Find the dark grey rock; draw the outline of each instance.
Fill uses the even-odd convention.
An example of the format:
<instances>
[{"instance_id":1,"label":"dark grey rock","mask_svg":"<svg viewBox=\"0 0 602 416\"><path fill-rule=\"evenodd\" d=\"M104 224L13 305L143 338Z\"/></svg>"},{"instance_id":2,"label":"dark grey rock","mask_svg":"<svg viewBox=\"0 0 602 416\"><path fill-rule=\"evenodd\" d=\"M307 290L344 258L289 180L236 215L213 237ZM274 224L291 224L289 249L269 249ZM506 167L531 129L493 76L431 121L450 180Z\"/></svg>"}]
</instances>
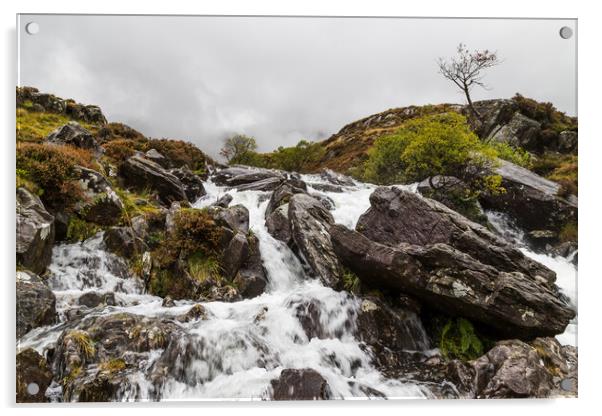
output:
<instances>
[{"instance_id":1,"label":"dark grey rock","mask_svg":"<svg viewBox=\"0 0 602 416\"><path fill-rule=\"evenodd\" d=\"M272 400L326 400L332 398L332 394L329 386L325 379L316 371L312 369L286 369L281 372L280 378L271 381L273 391L272 396Z\"/></svg>"},{"instance_id":2,"label":"dark grey rock","mask_svg":"<svg viewBox=\"0 0 602 416\"><path fill-rule=\"evenodd\" d=\"M42 280L36 275L27 271L16 271L16 334L18 339L33 329L39 327L53 324L56 320L56 299L54 294Z\"/></svg>"},{"instance_id":3,"label":"dark grey rock","mask_svg":"<svg viewBox=\"0 0 602 416\"><path fill-rule=\"evenodd\" d=\"M47 136L46 140L52 143L70 145L76 147L97 151L101 150L94 136L77 122L72 121L67 124L60 127Z\"/></svg>"}]
</instances>

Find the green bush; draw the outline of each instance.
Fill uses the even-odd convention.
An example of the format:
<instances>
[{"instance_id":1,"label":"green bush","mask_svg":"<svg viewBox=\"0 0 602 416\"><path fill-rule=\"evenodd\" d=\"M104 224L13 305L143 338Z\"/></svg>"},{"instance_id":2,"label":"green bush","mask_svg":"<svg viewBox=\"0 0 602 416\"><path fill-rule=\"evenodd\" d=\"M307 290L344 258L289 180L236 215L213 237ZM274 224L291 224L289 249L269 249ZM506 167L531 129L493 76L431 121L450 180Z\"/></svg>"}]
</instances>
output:
<instances>
[{"instance_id":1,"label":"green bush","mask_svg":"<svg viewBox=\"0 0 602 416\"><path fill-rule=\"evenodd\" d=\"M557 133L567 130L577 131L577 118L568 116L564 113L557 110L552 103L546 102L540 103L532 99L527 98L517 93L513 98L514 103L518 106L519 112L524 115L541 123L543 130L549 129Z\"/></svg>"},{"instance_id":2,"label":"green bush","mask_svg":"<svg viewBox=\"0 0 602 416\"><path fill-rule=\"evenodd\" d=\"M490 147L482 143L471 130L465 117L453 112L441 114L429 115L412 119L404 123L396 133L378 138L369 152L369 157L364 166L363 179L379 184L410 183L434 177L438 175L455 177L463 181L474 193L473 197L483 191L494 193L501 191L501 178L491 173L496 164L496 152Z\"/></svg>"},{"instance_id":3,"label":"green bush","mask_svg":"<svg viewBox=\"0 0 602 416\"><path fill-rule=\"evenodd\" d=\"M505 160L525 168L529 169L532 164L532 160L530 153L523 149L518 147L515 147L509 144L500 142L490 142L488 145L495 153L498 158Z\"/></svg>"},{"instance_id":4,"label":"green bush","mask_svg":"<svg viewBox=\"0 0 602 416\"><path fill-rule=\"evenodd\" d=\"M475 359L479 357L483 354L484 347L482 342L477 335L471 322L463 318L449 319L441 331L439 342L439 349L445 358L465 360L465 361Z\"/></svg>"}]
</instances>

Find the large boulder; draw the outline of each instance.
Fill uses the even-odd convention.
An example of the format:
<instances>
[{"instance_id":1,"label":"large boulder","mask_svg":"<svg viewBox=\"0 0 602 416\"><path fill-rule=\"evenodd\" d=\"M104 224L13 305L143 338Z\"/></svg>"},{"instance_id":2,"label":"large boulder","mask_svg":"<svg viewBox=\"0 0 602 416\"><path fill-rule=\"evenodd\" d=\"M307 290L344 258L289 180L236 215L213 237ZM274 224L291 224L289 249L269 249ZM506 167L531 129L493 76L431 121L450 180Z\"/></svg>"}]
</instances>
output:
<instances>
[{"instance_id":1,"label":"large boulder","mask_svg":"<svg viewBox=\"0 0 602 416\"><path fill-rule=\"evenodd\" d=\"M54 222L54 217L46 211L44 206L39 198L28 191L24 188L18 188L16 192L16 246L17 264L39 274L43 273L51 260L53 242L55 233Z\"/></svg>"},{"instance_id":2,"label":"large boulder","mask_svg":"<svg viewBox=\"0 0 602 416\"><path fill-rule=\"evenodd\" d=\"M316 371L312 369L286 369L281 372L279 379L272 380L272 400L326 400L332 398L332 394L329 386L326 380Z\"/></svg>"},{"instance_id":3,"label":"large boulder","mask_svg":"<svg viewBox=\"0 0 602 416\"><path fill-rule=\"evenodd\" d=\"M438 202L396 187L381 187L376 189L370 197L371 207L359 219L355 229L373 241L390 246L398 246L406 243L421 246L427 246L441 243L451 246L484 265L492 266L501 272L520 272L533 280L554 283L556 273L527 257L520 251L512 246L505 240L492 233L482 226L469 220Z\"/></svg>"},{"instance_id":4,"label":"large boulder","mask_svg":"<svg viewBox=\"0 0 602 416\"><path fill-rule=\"evenodd\" d=\"M140 255L147 249L146 245L142 239L138 237L131 227L112 227L104 232L103 241L107 250L124 258L131 259L138 255Z\"/></svg>"},{"instance_id":5,"label":"large boulder","mask_svg":"<svg viewBox=\"0 0 602 416\"><path fill-rule=\"evenodd\" d=\"M73 121L58 128L49 134L46 139L49 142L59 144L69 145L77 147L96 151L100 149L100 148L94 136L86 129L76 122Z\"/></svg>"},{"instance_id":6,"label":"large boulder","mask_svg":"<svg viewBox=\"0 0 602 416\"><path fill-rule=\"evenodd\" d=\"M320 177L325 180L334 185L343 186L355 186L354 180L350 177L341 174L334 171L330 169L325 169L320 172Z\"/></svg>"},{"instance_id":7,"label":"large boulder","mask_svg":"<svg viewBox=\"0 0 602 416\"><path fill-rule=\"evenodd\" d=\"M51 383L53 376L47 363L45 358L33 349L29 348L17 353L16 358L16 403L37 403L46 402L45 392Z\"/></svg>"},{"instance_id":8,"label":"large boulder","mask_svg":"<svg viewBox=\"0 0 602 416\"><path fill-rule=\"evenodd\" d=\"M507 191L500 194L484 196L480 199L485 208L505 213L511 216L520 227L529 231L536 230L548 230L559 231L567 222L577 222L578 205L577 198L571 195L567 198L559 197L560 185L544 178L526 169L506 161L500 161L500 166L495 170L502 178L502 187Z\"/></svg>"},{"instance_id":9,"label":"large boulder","mask_svg":"<svg viewBox=\"0 0 602 416\"><path fill-rule=\"evenodd\" d=\"M225 209L213 208L216 212L215 217L218 222L225 225L233 231L236 232L241 232L246 235L249 230L249 210L243 205L238 204Z\"/></svg>"},{"instance_id":10,"label":"large boulder","mask_svg":"<svg viewBox=\"0 0 602 416\"><path fill-rule=\"evenodd\" d=\"M288 216L289 204L284 204L275 209L266 219L266 226L268 233L274 237L274 238L287 244L291 241L292 236L291 233L290 222Z\"/></svg>"},{"instance_id":11,"label":"large boulder","mask_svg":"<svg viewBox=\"0 0 602 416\"><path fill-rule=\"evenodd\" d=\"M185 165L183 167L171 170L170 172L179 179L184 187L184 190L189 201L193 202L206 194L202 179L191 171Z\"/></svg>"},{"instance_id":12,"label":"large boulder","mask_svg":"<svg viewBox=\"0 0 602 416\"><path fill-rule=\"evenodd\" d=\"M561 346L555 338L538 338L530 344L517 340L507 340L498 342L493 348L484 355L471 363L475 371L475 393L477 398L523 398L576 397L577 393L577 353L575 348L571 346Z\"/></svg>"},{"instance_id":13,"label":"large boulder","mask_svg":"<svg viewBox=\"0 0 602 416\"><path fill-rule=\"evenodd\" d=\"M154 148L149 150L145 153L145 158L154 162L158 164L164 168L167 169L171 168L171 162L162 154L155 149Z\"/></svg>"},{"instance_id":14,"label":"large boulder","mask_svg":"<svg viewBox=\"0 0 602 416\"><path fill-rule=\"evenodd\" d=\"M273 178L285 179L286 176L284 172L276 170L244 166L230 166L230 167L217 171L213 176L213 180L217 185L224 186L230 186L235 187L241 185L249 184L263 180Z\"/></svg>"},{"instance_id":15,"label":"large boulder","mask_svg":"<svg viewBox=\"0 0 602 416\"><path fill-rule=\"evenodd\" d=\"M20 338L28 332L35 328L53 324L56 320L56 299L54 294L46 284L36 275L27 271L16 271L16 337Z\"/></svg>"},{"instance_id":16,"label":"large boulder","mask_svg":"<svg viewBox=\"0 0 602 416\"><path fill-rule=\"evenodd\" d=\"M496 126L489 134L488 140L501 142L531 150L539 148L539 140L541 129L540 123L525 116L516 111L507 123Z\"/></svg>"},{"instance_id":17,"label":"large boulder","mask_svg":"<svg viewBox=\"0 0 602 416\"><path fill-rule=\"evenodd\" d=\"M103 175L96 171L77 165L75 169L79 176L78 183L83 192L84 199L76 204L76 211L87 221L107 226L114 225L119 222L123 208L123 203L119 197L112 188L109 182Z\"/></svg>"},{"instance_id":18,"label":"large boulder","mask_svg":"<svg viewBox=\"0 0 602 416\"><path fill-rule=\"evenodd\" d=\"M310 274L319 279L326 285L332 287L338 287L341 281L342 275L341 266L334 251L330 240L329 231L334 223L333 217L320 201L306 194L294 194L289 201L288 217L290 222L292 239L295 249L308 267Z\"/></svg>"},{"instance_id":19,"label":"large boulder","mask_svg":"<svg viewBox=\"0 0 602 416\"><path fill-rule=\"evenodd\" d=\"M239 268L233 282L237 288L240 295L244 298L252 298L258 296L263 293L268 283L267 274L261 259L259 239L255 235L250 235L246 237L248 244L248 252L244 261Z\"/></svg>"},{"instance_id":20,"label":"large boulder","mask_svg":"<svg viewBox=\"0 0 602 416\"><path fill-rule=\"evenodd\" d=\"M175 176L164 169L159 165L139 155L134 155L121 164L119 172L125 186L131 188L141 191L148 189L156 191L160 199L164 204L169 205L175 201L186 201L187 199L182 182Z\"/></svg>"},{"instance_id":21,"label":"large boulder","mask_svg":"<svg viewBox=\"0 0 602 416\"><path fill-rule=\"evenodd\" d=\"M336 224L330 230L332 245L341 262L350 269L369 287L375 287L408 294L430 307L450 315L463 316L483 324L500 337L516 337L528 339L538 336L552 336L563 332L575 313L561 298L556 288L543 277L533 276L521 271L504 271L482 262L468 254L443 243L430 244L426 246L404 243L391 247L370 240L363 235Z\"/></svg>"}]
</instances>

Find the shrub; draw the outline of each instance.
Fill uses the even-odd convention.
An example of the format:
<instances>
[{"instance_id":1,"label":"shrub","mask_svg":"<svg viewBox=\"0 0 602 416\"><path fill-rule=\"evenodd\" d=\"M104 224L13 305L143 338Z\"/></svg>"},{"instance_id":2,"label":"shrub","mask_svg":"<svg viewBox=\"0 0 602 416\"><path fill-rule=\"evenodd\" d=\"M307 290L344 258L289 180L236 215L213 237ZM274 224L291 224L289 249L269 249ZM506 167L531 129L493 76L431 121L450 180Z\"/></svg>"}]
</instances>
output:
<instances>
[{"instance_id":1,"label":"shrub","mask_svg":"<svg viewBox=\"0 0 602 416\"><path fill-rule=\"evenodd\" d=\"M79 217L74 216L69 219L67 230L67 240L71 242L83 241L91 237L102 229L97 225L78 218Z\"/></svg>"},{"instance_id":2,"label":"shrub","mask_svg":"<svg viewBox=\"0 0 602 416\"><path fill-rule=\"evenodd\" d=\"M443 328L441 334L439 341L439 348L444 357L448 358L464 360L466 361L478 358L483 354L483 344L477 335L471 322L463 318L449 319Z\"/></svg>"},{"instance_id":3,"label":"shrub","mask_svg":"<svg viewBox=\"0 0 602 416\"><path fill-rule=\"evenodd\" d=\"M513 98L514 103L516 104L520 113L541 123L542 125L542 129L550 129L557 133L566 130L577 130L577 118L568 116L565 113L558 111L550 102L540 103L532 99L527 98L517 93Z\"/></svg>"},{"instance_id":4,"label":"shrub","mask_svg":"<svg viewBox=\"0 0 602 416\"><path fill-rule=\"evenodd\" d=\"M275 152L271 154L272 167L288 171L301 172L307 172L317 161L321 159L325 151L324 147L319 143L313 143L306 140L301 140L296 146L284 148L285 147L279 147Z\"/></svg>"},{"instance_id":5,"label":"shrub","mask_svg":"<svg viewBox=\"0 0 602 416\"><path fill-rule=\"evenodd\" d=\"M492 169L495 165L495 151L481 142L470 129L464 116L453 112L443 114L429 115L409 120L394 134L378 138L369 152L369 157L364 166L364 179L380 184L407 183L419 181L436 176L453 176L463 181L474 194L469 197L474 197L484 191L494 193L501 191L499 175L492 175Z\"/></svg>"},{"instance_id":6,"label":"shrub","mask_svg":"<svg viewBox=\"0 0 602 416\"><path fill-rule=\"evenodd\" d=\"M86 359L91 359L94 355L96 350L93 342L87 332L80 330L71 330L65 337L65 341L70 341L74 343L77 347L79 351Z\"/></svg>"},{"instance_id":7,"label":"shrub","mask_svg":"<svg viewBox=\"0 0 602 416\"><path fill-rule=\"evenodd\" d=\"M118 165L123 162L134 154L136 150L141 150L141 146L135 142L130 140L124 139L118 139L103 144L102 146L105 151L105 155L114 161Z\"/></svg>"},{"instance_id":8,"label":"shrub","mask_svg":"<svg viewBox=\"0 0 602 416\"><path fill-rule=\"evenodd\" d=\"M532 170L536 173L560 184L561 187L558 193L561 197L566 197L571 194L578 195L578 156L574 155L564 155L553 153L547 153L542 156L534 160L532 166Z\"/></svg>"},{"instance_id":9,"label":"shrub","mask_svg":"<svg viewBox=\"0 0 602 416\"><path fill-rule=\"evenodd\" d=\"M46 144L22 143L17 148L16 156L17 182L23 185L32 187L31 191L38 194L47 208L54 211L62 209L70 209L79 200L83 197L81 189L76 182L78 178L75 169L76 164L90 168L94 168L93 158L89 151L69 146Z\"/></svg>"},{"instance_id":10,"label":"shrub","mask_svg":"<svg viewBox=\"0 0 602 416\"><path fill-rule=\"evenodd\" d=\"M120 123L116 123L108 123L98 130L98 136L102 141L107 142L115 140L129 140L139 142L144 142L148 139L141 133L130 127L124 124Z\"/></svg>"},{"instance_id":11,"label":"shrub","mask_svg":"<svg viewBox=\"0 0 602 416\"><path fill-rule=\"evenodd\" d=\"M246 155L256 152L257 146L256 140L252 137L241 134L237 134L225 139L224 144L220 151L220 155L225 158L228 163L231 164L241 163L240 159Z\"/></svg>"},{"instance_id":12,"label":"shrub","mask_svg":"<svg viewBox=\"0 0 602 416\"><path fill-rule=\"evenodd\" d=\"M177 167L187 165L190 170L195 171L201 171L205 169L206 163L211 160L199 149L191 143L182 140L160 139L150 139L145 143L143 151L147 151L153 148L156 150L168 159Z\"/></svg>"},{"instance_id":13,"label":"shrub","mask_svg":"<svg viewBox=\"0 0 602 416\"><path fill-rule=\"evenodd\" d=\"M500 142L490 142L488 145L495 153L498 158L505 160L528 169L531 167L532 162L530 153L523 149L519 147L515 147L509 144Z\"/></svg>"}]
</instances>

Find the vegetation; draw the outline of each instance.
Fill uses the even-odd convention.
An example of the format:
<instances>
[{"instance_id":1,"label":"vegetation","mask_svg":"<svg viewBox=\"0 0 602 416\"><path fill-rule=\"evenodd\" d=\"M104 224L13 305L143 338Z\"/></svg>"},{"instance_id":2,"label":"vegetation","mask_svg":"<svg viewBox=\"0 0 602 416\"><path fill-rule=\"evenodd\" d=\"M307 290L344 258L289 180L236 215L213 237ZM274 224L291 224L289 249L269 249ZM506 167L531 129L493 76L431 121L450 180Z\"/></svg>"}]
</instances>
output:
<instances>
[{"instance_id":1,"label":"vegetation","mask_svg":"<svg viewBox=\"0 0 602 416\"><path fill-rule=\"evenodd\" d=\"M489 142L488 145L490 147L494 150L498 158L505 160L528 169L532 167L532 158L529 152L519 147L515 147L507 143L499 142Z\"/></svg>"},{"instance_id":2,"label":"vegetation","mask_svg":"<svg viewBox=\"0 0 602 416\"><path fill-rule=\"evenodd\" d=\"M99 365L99 371L109 373L111 374L116 373L126 368L126 361L121 358L114 358L107 361L101 362Z\"/></svg>"},{"instance_id":3,"label":"vegetation","mask_svg":"<svg viewBox=\"0 0 602 416\"><path fill-rule=\"evenodd\" d=\"M99 226L95 224L81 219L73 215L69 220L67 231L67 241L74 242L83 241L91 237L101 230Z\"/></svg>"},{"instance_id":4,"label":"vegetation","mask_svg":"<svg viewBox=\"0 0 602 416\"><path fill-rule=\"evenodd\" d=\"M95 347L93 342L87 332L80 330L70 330L65 337L65 342L73 342L77 347L80 353L85 359L89 359L93 357L95 353Z\"/></svg>"},{"instance_id":5,"label":"vegetation","mask_svg":"<svg viewBox=\"0 0 602 416\"><path fill-rule=\"evenodd\" d=\"M554 132L559 133L566 130L577 131L578 127L577 122L577 118L568 116L564 113L557 110L552 103L547 102L541 103L529 98L524 97L517 93L513 98L514 103L518 106L519 112L524 115L541 123L542 127L542 130L551 130Z\"/></svg>"},{"instance_id":6,"label":"vegetation","mask_svg":"<svg viewBox=\"0 0 602 416\"><path fill-rule=\"evenodd\" d=\"M578 156L574 155L565 155L554 153L547 153L534 159L532 163L531 169L536 173L560 184L559 195L565 197L572 194L578 196Z\"/></svg>"},{"instance_id":7,"label":"vegetation","mask_svg":"<svg viewBox=\"0 0 602 416\"><path fill-rule=\"evenodd\" d=\"M256 140L252 137L240 134L225 139L224 144L219 154L224 157L229 164L243 163L241 161L249 157L249 153L255 153L257 148Z\"/></svg>"},{"instance_id":8,"label":"vegetation","mask_svg":"<svg viewBox=\"0 0 602 416\"><path fill-rule=\"evenodd\" d=\"M53 211L62 210L69 210L76 202L82 198L82 192L77 182L78 176L75 169L76 164L90 168L94 168L93 158L89 151L70 146L30 143L20 143L17 147L16 158L17 186L24 186L41 197L45 206Z\"/></svg>"},{"instance_id":9,"label":"vegetation","mask_svg":"<svg viewBox=\"0 0 602 416\"><path fill-rule=\"evenodd\" d=\"M439 348L442 354L447 358L454 358L467 361L480 357L483 353L483 344L477 335L471 322L463 318L450 319L443 328L439 342Z\"/></svg>"},{"instance_id":10,"label":"vegetation","mask_svg":"<svg viewBox=\"0 0 602 416\"><path fill-rule=\"evenodd\" d=\"M487 88L482 81L484 71L497 65L500 63L496 53L487 50L470 52L464 44L460 43L457 48L457 56L448 60L441 58L439 60L439 72L447 79L454 83L465 95L472 114L480 121L482 121L482 117L474 106L470 94L471 89L475 86L479 86L483 88Z\"/></svg>"},{"instance_id":11,"label":"vegetation","mask_svg":"<svg viewBox=\"0 0 602 416\"><path fill-rule=\"evenodd\" d=\"M25 102L22 107L17 108L16 113L16 136L17 142L31 142L40 143L52 132L72 120L67 115L45 112L33 111L31 102ZM79 122L84 127L93 133L98 130L98 126L89 123Z\"/></svg>"},{"instance_id":12,"label":"vegetation","mask_svg":"<svg viewBox=\"0 0 602 416\"><path fill-rule=\"evenodd\" d=\"M147 151L154 148L156 150L172 162L175 167L180 167L186 165L191 170L199 174L205 171L206 162L210 161L204 153L191 143L182 140L166 139L148 139L143 150Z\"/></svg>"},{"instance_id":13,"label":"vegetation","mask_svg":"<svg viewBox=\"0 0 602 416\"><path fill-rule=\"evenodd\" d=\"M350 293L357 294L360 292L361 282L359 278L356 274L346 268L343 273L343 288Z\"/></svg>"},{"instance_id":14,"label":"vegetation","mask_svg":"<svg viewBox=\"0 0 602 416\"><path fill-rule=\"evenodd\" d=\"M464 116L456 113L445 113L419 117L405 122L394 134L382 137L376 140L363 169L362 177L366 180L379 184L408 183L429 179L433 189L438 189L432 180L436 176L452 176L462 181L471 193L465 198L473 198L481 192L500 192L501 178L491 172L496 163L494 159L497 155L494 149L482 143L470 129Z\"/></svg>"},{"instance_id":15,"label":"vegetation","mask_svg":"<svg viewBox=\"0 0 602 416\"><path fill-rule=\"evenodd\" d=\"M578 242L578 228L577 223L569 222L564 225L560 231L558 235L560 242Z\"/></svg>"}]
</instances>

